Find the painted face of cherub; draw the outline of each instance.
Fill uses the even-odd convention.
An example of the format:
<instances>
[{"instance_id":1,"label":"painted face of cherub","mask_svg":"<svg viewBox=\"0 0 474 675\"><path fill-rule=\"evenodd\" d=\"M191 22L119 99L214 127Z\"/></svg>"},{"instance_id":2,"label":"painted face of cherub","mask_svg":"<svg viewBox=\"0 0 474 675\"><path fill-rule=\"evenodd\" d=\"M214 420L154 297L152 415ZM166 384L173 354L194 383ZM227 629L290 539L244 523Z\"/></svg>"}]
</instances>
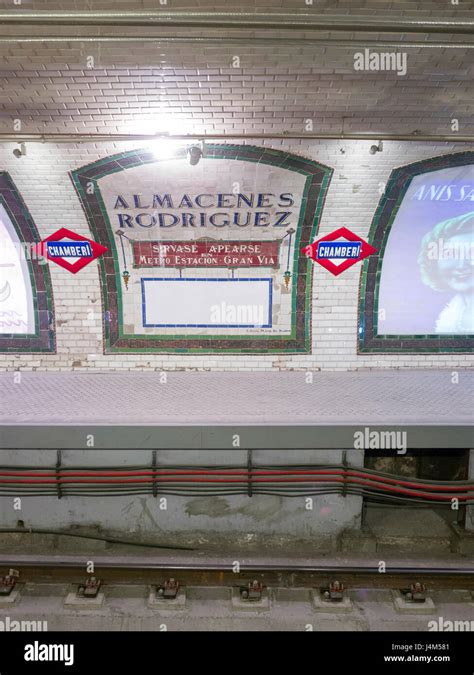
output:
<instances>
[{"instance_id":1,"label":"painted face of cherub","mask_svg":"<svg viewBox=\"0 0 474 675\"><path fill-rule=\"evenodd\" d=\"M443 251L438 262L438 271L443 284L458 293L468 293L474 291L474 238L473 234L468 232L450 237L444 244Z\"/></svg>"}]
</instances>

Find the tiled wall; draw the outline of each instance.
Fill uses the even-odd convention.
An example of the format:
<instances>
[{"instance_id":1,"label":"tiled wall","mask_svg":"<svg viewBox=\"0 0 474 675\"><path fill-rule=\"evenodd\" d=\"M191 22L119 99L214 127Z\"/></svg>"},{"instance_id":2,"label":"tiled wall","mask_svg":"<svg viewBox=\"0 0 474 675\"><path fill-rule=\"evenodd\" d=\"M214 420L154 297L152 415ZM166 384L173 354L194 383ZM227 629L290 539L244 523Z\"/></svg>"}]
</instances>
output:
<instances>
[{"instance_id":1,"label":"tiled wall","mask_svg":"<svg viewBox=\"0 0 474 675\"><path fill-rule=\"evenodd\" d=\"M55 306L57 354L0 355L0 367L4 369L45 370L163 370L207 369L248 371L279 369L324 370L351 370L360 368L425 367L461 367L469 365L471 358L468 354L410 355L357 354L357 330L358 294L361 266L357 264L336 278L316 264L313 277L312 353L303 355L245 355L125 354L103 355L102 310L98 263L93 262L75 276L55 265L50 266ZM346 226L362 237L366 237L385 182L393 168L419 160L469 149L463 145L386 142L382 153L369 155L370 141L279 141L262 143L275 148L294 152L332 167L334 171L321 221L320 235L327 234L338 227ZM28 207L41 237L46 237L62 226L91 237L91 233L69 176L69 171L109 155L139 147L134 143L119 144L85 144L77 147L29 144L27 156L17 160L12 155L13 146L3 145L0 154L0 169L9 172Z\"/></svg>"}]
</instances>

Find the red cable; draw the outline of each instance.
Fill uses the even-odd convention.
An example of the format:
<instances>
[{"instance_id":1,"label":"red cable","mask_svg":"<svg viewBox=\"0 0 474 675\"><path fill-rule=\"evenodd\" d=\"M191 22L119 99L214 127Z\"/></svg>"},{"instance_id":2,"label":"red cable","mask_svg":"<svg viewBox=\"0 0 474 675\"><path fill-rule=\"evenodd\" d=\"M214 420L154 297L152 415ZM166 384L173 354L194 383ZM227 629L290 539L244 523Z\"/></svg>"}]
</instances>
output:
<instances>
[{"instance_id":1,"label":"red cable","mask_svg":"<svg viewBox=\"0 0 474 675\"><path fill-rule=\"evenodd\" d=\"M108 472L97 471L77 472L62 470L67 478L74 477L111 477L136 477L145 476L158 477L162 476L165 482L167 477L194 475L202 475L210 477L217 476L237 476L241 475L247 478L251 477L253 482L257 482L255 476L291 476L295 475L312 476L316 475L339 476L362 478L369 481L429 490L449 491L454 490L470 492L474 490L474 485L457 485L453 481L453 486L447 485L428 485L422 483L389 478L352 470L306 470L268 471L254 470L250 472L245 470L225 471L183 470L171 470L162 469L155 471L140 471L130 472L119 470ZM58 482L57 473L11 472L0 472L0 476L7 477L21 477L25 476L43 478L49 477L54 478L54 482ZM65 480L61 476L60 481ZM279 482L276 478L274 482ZM17 481L21 483L25 481Z\"/></svg>"}]
</instances>

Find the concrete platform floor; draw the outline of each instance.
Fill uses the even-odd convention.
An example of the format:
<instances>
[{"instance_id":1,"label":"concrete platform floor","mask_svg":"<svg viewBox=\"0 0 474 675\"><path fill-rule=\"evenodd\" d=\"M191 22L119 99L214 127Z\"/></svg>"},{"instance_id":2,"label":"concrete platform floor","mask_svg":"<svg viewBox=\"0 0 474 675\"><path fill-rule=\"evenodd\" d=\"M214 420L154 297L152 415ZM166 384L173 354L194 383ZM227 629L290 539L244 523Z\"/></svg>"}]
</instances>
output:
<instances>
[{"instance_id":1,"label":"concrete platform floor","mask_svg":"<svg viewBox=\"0 0 474 675\"><path fill-rule=\"evenodd\" d=\"M166 374L166 383L160 383L160 373L134 372L130 373L22 372L20 381L16 381L12 372L0 373L0 424L41 425L45 424L168 425L253 424L257 425L312 424L419 424L442 425L471 424L474 399L474 370L459 371L459 382L453 383L451 370L387 370L347 372L314 372L312 384L307 383L305 372L254 373L238 372L171 372Z\"/></svg>"}]
</instances>

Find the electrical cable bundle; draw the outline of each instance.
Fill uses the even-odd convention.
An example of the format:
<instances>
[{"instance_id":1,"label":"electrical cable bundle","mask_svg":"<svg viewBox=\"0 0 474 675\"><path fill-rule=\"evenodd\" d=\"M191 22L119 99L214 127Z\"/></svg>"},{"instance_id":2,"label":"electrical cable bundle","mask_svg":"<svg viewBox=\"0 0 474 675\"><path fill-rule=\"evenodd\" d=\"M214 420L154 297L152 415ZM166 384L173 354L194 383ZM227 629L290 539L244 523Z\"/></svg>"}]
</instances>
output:
<instances>
[{"instance_id":1,"label":"electrical cable bundle","mask_svg":"<svg viewBox=\"0 0 474 675\"><path fill-rule=\"evenodd\" d=\"M316 497L326 495L359 495L371 501L405 504L438 505L451 506L452 500L458 500L460 505L474 505L474 481L454 481L442 482L404 477L364 468L355 468L339 465L276 465L247 467L237 466L172 466L160 467L140 466L123 468L107 467L0 467L0 496L17 496L96 497L142 495L164 496L173 495L188 497L204 496L259 495L269 495L285 497Z\"/></svg>"}]
</instances>

